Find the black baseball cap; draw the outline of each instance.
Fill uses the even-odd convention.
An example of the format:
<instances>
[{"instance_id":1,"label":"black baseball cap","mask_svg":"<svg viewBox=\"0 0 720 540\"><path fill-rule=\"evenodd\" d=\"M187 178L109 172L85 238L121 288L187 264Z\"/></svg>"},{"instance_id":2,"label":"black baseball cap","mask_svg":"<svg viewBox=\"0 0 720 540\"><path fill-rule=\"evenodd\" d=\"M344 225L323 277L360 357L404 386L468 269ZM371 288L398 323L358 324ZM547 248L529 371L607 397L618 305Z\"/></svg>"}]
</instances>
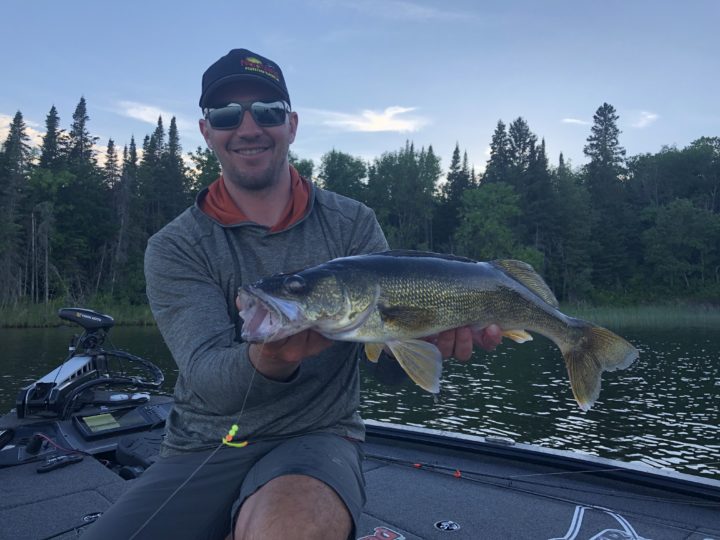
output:
<instances>
[{"instance_id":1,"label":"black baseball cap","mask_svg":"<svg viewBox=\"0 0 720 540\"><path fill-rule=\"evenodd\" d=\"M207 107L210 94L227 83L236 81L251 80L262 82L279 92L283 99L290 105L290 100L286 84L280 67L274 62L260 55L246 49L233 49L210 66L204 73L202 79L202 91L199 103L201 108Z\"/></svg>"}]
</instances>

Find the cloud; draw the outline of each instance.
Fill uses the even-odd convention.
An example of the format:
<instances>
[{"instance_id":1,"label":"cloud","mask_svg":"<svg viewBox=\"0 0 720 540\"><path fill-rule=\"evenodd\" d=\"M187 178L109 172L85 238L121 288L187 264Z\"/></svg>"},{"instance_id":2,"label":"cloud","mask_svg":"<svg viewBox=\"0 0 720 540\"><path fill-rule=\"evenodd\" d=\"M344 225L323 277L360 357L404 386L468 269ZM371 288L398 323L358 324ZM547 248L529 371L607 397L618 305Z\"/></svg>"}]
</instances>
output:
<instances>
[{"instance_id":1,"label":"cloud","mask_svg":"<svg viewBox=\"0 0 720 540\"><path fill-rule=\"evenodd\" d=\"M565 124L586 125L590 125L590 123L591 122L580 119L572 118L564 118L560 121Z\"/></svg>"},{"instance_id":2,"label":"cloud","mask_svg":"<svg viewBox=\"0 0 720 540\"><path fill-rule=\"evenodd\" d=\"M176 114L153 105L146 104L130 101L120 101L117 105L116 112L121 115L141 121L149 124L156 125L159 117L163 117L163 123L166 128L169 124L172 117L176 117L176 123L179 130L191 130L196 128L196 122L188 120Z\"/></svg>"},{"instance_id":3,"label":"cloud","mask_svg":"<svg viewBox=\"0 0 720 540\"><path fill-rule=\"evenodd\" d=\"M346 131L359 132L415 132L430 122L426 119L421 117L404 116L408 113L413 112L415 108L392 106L386 108L382 111L364 110L357 114L342 113L330 111L312 110L308 111L313 116L318 116L320 124L341 129Z\"/></svg>"},{"instance_id":4,"label":"cloud","mask_svg":"<svg viewBox=\"0 0 720 540\"><path fill-rule=\"evenodd\" d=\"M660 118L658 114L646 111L640 111L636 118L630 125L634 128L645 128Z\"/></svg>"}]
</instances>

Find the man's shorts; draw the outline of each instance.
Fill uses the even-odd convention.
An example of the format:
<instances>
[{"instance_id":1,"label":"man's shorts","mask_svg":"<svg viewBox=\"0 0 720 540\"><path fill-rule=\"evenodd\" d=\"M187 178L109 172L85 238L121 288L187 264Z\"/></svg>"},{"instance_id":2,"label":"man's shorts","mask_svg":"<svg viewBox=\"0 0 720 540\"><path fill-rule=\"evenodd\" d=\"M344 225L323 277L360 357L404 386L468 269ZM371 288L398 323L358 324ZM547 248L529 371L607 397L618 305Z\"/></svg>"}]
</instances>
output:
<instances>
[{"instance_id":1,"label":"man's shorts","mask_svg":"<svg viewBox=\"0 0 720 540\"><path fill-rule=\"evenodd\" d=\"M363 453L359 443L332 434L316 433L275 441L261 441L242 448L227 447L161 458L148 469L83 535L83 539L158 539L162 538L185 539L224 539L229 533L237 512L245 499L269 481L277 477L290 474L299 474L313 477L332 487L344 502L350 513L356 530L365 500L365 488L362 466Z\"/></svg>"}]
</instances>

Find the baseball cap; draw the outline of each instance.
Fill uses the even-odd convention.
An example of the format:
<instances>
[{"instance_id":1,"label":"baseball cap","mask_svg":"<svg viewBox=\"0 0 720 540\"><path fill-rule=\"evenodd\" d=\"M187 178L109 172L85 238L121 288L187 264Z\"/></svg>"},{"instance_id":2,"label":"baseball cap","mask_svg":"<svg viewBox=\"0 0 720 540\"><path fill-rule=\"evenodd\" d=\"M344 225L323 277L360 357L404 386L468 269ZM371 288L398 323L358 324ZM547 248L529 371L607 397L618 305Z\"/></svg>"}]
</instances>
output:
<instances>
[{"instance_id":1,"label":"baseball cap","mask_svg":"<svg viewBox=\"0 0 720 540\"><path fill-rule=\"evenodd\" d=\"M273 61L246 49L233 49L210 66L204 73L202 79L202 92L199 102L200 108L208 107L208 100L211 94L220 87L230 82L252 80L265 83L280 93L283 99L290 103L287 87L280 67Z\"/></svg>"}]
</instances>

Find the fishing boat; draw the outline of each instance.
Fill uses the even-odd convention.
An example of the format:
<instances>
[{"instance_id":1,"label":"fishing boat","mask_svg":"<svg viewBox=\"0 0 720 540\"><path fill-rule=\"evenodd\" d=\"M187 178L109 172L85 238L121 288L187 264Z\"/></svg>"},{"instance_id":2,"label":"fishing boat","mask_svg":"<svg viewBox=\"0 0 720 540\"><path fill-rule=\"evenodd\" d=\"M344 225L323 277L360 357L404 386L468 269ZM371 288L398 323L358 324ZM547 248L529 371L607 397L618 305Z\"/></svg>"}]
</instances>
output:
<instances>
[{"instance_id":1,"label":"fishing boat","mask_svg":"<svg viewBox=\"0 0 720 540\"><path fill-rule=\"evenodd\" d=\"M364 469L368 499L356 534L357 540L475 539L547 539L560 540L673 539L720 540L720 481L647 466L518 443L508 438L476 436L368 421ZM156 459L173 398L160 392L164 373L152 363L127 352L103 347L114 320L110 317L84 308L60 309L60 318L80 325L82 333L73 339L67 358L57 368L19 391L15 407L0 419L0 539L77 539Z\"/></svg>"}]
</instances>

